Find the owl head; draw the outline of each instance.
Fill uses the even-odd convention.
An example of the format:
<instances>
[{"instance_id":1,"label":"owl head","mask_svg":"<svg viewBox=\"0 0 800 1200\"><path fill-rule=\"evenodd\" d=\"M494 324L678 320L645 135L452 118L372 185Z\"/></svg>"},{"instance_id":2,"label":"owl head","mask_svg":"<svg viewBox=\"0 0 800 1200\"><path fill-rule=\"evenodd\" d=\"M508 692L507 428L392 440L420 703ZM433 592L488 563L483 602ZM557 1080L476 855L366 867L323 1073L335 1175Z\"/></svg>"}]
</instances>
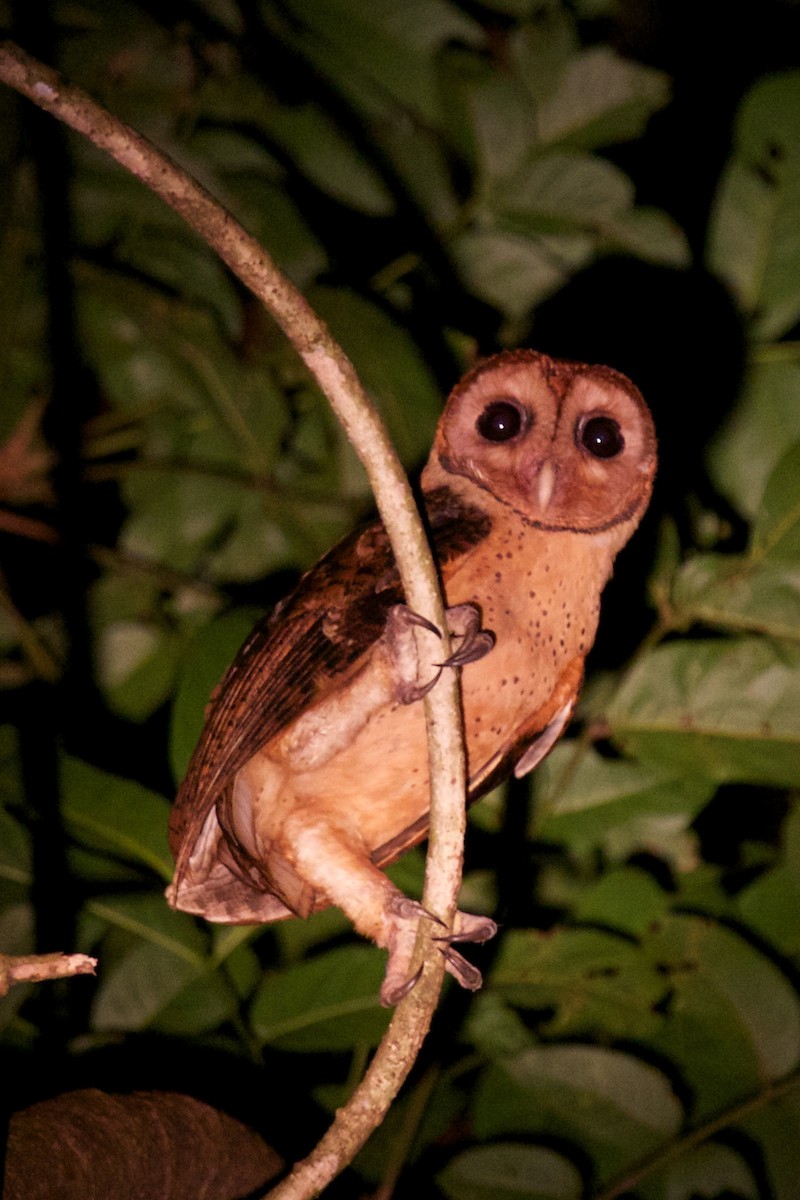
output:
<instances>
[{"instance_id":1,"label":"owl head","mask_svg":"<svg viewBox=\"0 0 800 1200\"><path fill-rule=\"evenodd\" d=\"M610 368L555 360L529 349L498 354L474 367L453 390L441 417L424 484L468 479L532 525L543 530L598 534L640 518L649 500L657 463L656 438L652 417L638 390L626 377Z\"/></svg>"}]
</instances>

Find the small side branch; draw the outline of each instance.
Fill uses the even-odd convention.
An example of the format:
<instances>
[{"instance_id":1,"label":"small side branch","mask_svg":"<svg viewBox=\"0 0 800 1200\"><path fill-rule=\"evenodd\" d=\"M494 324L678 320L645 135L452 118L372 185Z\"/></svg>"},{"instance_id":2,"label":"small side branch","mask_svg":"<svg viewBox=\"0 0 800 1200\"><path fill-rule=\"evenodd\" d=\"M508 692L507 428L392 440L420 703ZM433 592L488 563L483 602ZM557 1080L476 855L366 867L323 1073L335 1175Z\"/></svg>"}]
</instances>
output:
<instances>
[{"instance_id":1,"label":"small side branch","mask_svg":"<svg viewBox=\"0 0 800 1200\"><path fill-rule=\"evenodd\" d=\"M0 997L5 996L14 984L41 982L79 975L95 974L98 959L82 954L53 953L42 955L13 956L0 954Z\"/></svg>"}]
</instances>

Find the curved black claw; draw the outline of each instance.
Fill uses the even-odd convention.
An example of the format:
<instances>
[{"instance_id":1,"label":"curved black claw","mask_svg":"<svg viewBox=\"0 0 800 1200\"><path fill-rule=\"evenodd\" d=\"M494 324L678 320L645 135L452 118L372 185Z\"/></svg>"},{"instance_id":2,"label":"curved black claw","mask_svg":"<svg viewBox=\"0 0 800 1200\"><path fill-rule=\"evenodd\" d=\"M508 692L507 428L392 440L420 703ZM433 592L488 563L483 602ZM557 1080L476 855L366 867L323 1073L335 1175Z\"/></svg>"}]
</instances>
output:
<instances>
[{"instance_id":1,"label":"curved black claw","mask_svg":"<svg viewBox=\"0 0 800 1200\"><path fill-rule=\"evenodd\" d=\"M456 951L449 946L439 948L444 957L447 971L457 979L461 986L470 991L475 991L481 988L483 981L481 972Z\"/></svg>"},{"instance_id":2,"label":"curved black claw","mask_svg":"<svg viewBox=\"0 0 800 1200\"><path fill-rule=\"evenodd\" d=\"M482 943L488 941L496 935L498 928L497 923L490 918L486 917L482 919L472 918L474 922L469 927L443 935L434 936L433 940L448 945L463 943Z\"/></svg>"},{"instance_id":3,"label":"curved black claw","mask_svg":"<svg viewBox=\"0 0 800 1200\"><path fill-rule=\"evenodd\" d=\"M436 665L442 668L449 667L460 667L478 661L491 651L497 641L494 633L488 630L479 630L472 634L467 634L460 645L444 662Z\"/></svg>"},{"instance_id":4,"label":"curved black claw","mask_svg":"<svg viewBox=\"0 0 800 1200\"><path fill-rule=\"evenodd\" d=\"M405 919L420 918L425 918L442 927L446 927L446 923L423 906L419 901L411 899L403 894L393 895L389 901L388 909L391 913Z\"/></svg>"},{"instance_id":5,"label":"curved black claw","mask_svg":"<svg viewBox=\"0 0 800 1200\"><path fill-rule=\"evenodd\" d=\"M404 617L408 624L416 625L425 629L434 634L441 639L442 635L441 630L432 622L420 614L411 609L406 606L401 606L405 609Z\"/></svg>"},{"instance_id":6,"label":"curved black claw","mask_svg":"<svg viewBox=\"0 0 800 1200\"><path fill-rule=\"evenodd\" d=\"M419 685L413 685L407 684L402 686L400 690L400 698L403 704L408 704L413 703L422 699L429 693L438 681L441 675L442 668L439 667L432 679L425 684Z\"/></svg>"},{"instance_id":7,"label":"curved black claw","mask_svg":"<svg viewBox=\"0 0 800 1200\"><path fill-rule=\"evenodd\" d=\"M421 964L417 971L401 985L388 991L382 988L380 995L380 1002L383 1007L394 1007L411 992L416 985L420 978L423 970L423 965Z\"/></svg>"}]
</instances>

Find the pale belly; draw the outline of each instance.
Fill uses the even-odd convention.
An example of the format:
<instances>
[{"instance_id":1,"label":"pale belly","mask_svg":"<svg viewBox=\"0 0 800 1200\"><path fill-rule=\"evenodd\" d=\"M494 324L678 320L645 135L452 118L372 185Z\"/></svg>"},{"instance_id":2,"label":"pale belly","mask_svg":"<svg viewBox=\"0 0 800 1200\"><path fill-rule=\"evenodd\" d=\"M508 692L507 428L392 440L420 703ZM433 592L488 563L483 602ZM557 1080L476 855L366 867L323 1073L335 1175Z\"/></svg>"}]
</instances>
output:
<instances>
[{"instance_id":1,"label":"pale belly","mask_svg":"<svg viewBox=\"0 0 800 1200\"><path fill-rule=\"evenodd\" d=\"M256 794L256 826L265 842L277 838L286 815L306 806L313 807L315 817L345 831L370 852L390 841L426 814L429 808L429 775L427 739L423 703L393 704L376 711L345 747L315 769L297 769L290 757L278 762L269 748L244 769L251 781L251 795ZM524 654L525 643L508 639L498 644L487 658L462 669L462 689L469 777L475 777L489 761L513 746L522 732L541 711L541 728L550 718L548 704L565 664L561 660L538 665Z\"/></svg>"}]
</instances>

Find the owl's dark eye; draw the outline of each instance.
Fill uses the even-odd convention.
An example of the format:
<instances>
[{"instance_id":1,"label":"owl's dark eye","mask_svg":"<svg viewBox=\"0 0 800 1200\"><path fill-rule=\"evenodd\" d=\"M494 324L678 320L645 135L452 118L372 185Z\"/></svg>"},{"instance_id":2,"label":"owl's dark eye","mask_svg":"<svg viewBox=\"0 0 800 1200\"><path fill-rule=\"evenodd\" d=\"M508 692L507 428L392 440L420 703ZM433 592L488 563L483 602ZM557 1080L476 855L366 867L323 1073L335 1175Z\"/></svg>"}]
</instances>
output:
<instances>
[{"instance_id":1,"label":"owl's dark eye","mask_svg":"<svg viewBox=\"0 0 800 1200\"><path fill-rule=\"evenodd\" d=\"M508 400L497 400L487 405L476 421L476 429L481 436L488 441L498 443L509 441L517 436L522 429L525 422L524 414L518 405Z\"/></svg>"},{"instance_id":2,"label":"owl's dark eye","mask_svg":"<svg viewBox=\"0 0 800 1200\"><path fill-rule=\"evenodd\" d=\"M625 444L623 434L617 421L607 416L596 416L589 419L584 423L579 423L577 434L580 444L592 455L601 459L609 459L619 454L623 449Z\"/></svg>"}]
</instances>

